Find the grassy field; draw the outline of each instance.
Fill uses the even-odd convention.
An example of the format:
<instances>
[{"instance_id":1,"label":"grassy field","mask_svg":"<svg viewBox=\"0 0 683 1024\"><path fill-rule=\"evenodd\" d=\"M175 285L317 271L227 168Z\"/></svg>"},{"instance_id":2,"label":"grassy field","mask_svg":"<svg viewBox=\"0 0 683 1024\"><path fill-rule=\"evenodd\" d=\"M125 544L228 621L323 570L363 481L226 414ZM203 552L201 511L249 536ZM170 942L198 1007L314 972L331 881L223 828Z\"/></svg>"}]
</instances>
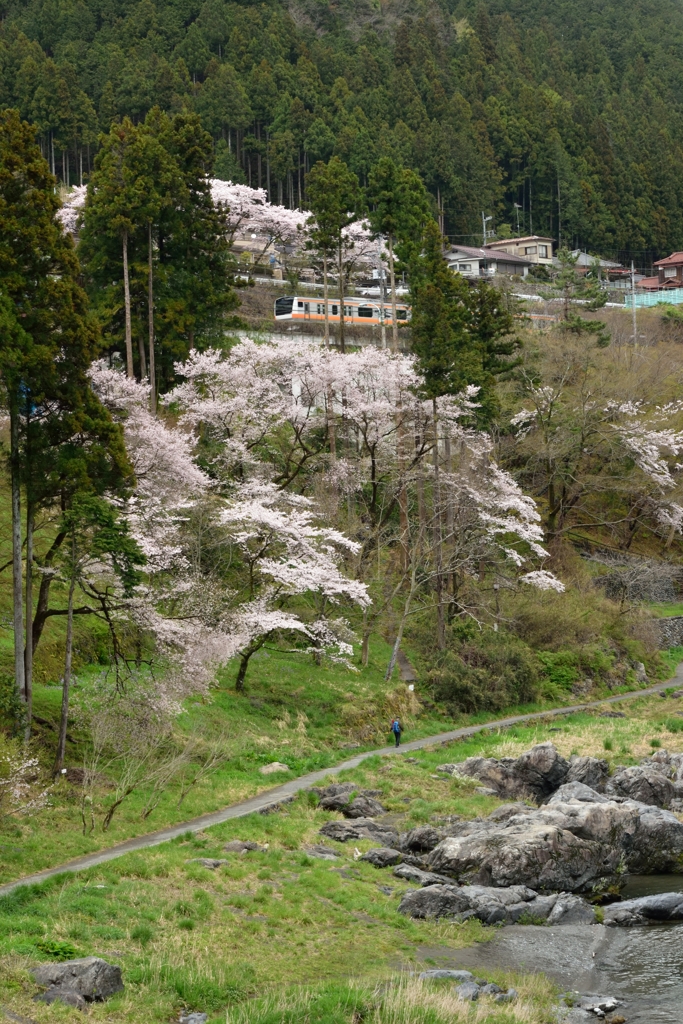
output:
<instances>
[{"instance_id":1,"label":"grassy field","mask_svg":"<svg viewBox=\"0 0 683 1024\"><path fill-rule=\"evenodd\" d=\"M8 819L1 828L8 841L0 856L0 882L15 879L140 834L216 810L267 789L291 777L330 766L358 751L387 744L388 724L395 713L401 715L406 741L492 718L491 713L445 718L443 709L423 704L398 681L388 688L383 678L390 645L378 641L372 645L369 668L353 673L338 665L318 666L308 660L266 651L254 658L246 694L234 693L230 666L208 701L192 700L175 725L177 742L193 737L199 752L213 742L221 745L227 760L189 792L180 805L178 785L169 785L150 817L142 817L151 788L143 783L124 800L106 833L101 825L114 797L111 786L96 787L92 808L95 829L83 832L81 787L65 778L50 787L48 806L38 814L24 819ZM46 773L52 762L61 695L59 686L36 686L35 705L39 720L37 752ZM84 738L73 724L66 764L76 768L82 763L80 747ZM289 772L264 777L258 769L275 760L290 766ZM93 669L83 672L75 686L75 697L92 682ZM509 709L509 713L542 710L541 703ZM672 670L683 654L675 649L668 654Z\"/></svg>"},{"instance_id":2,"label":"grassy field","mask_svg":"<svg viewBox=\"0 0 683 1024\"><path fill-rule=\"evenodd\" d=\"M0 900L0 1004L40 1024L76 1019L74 1010L31 1002L36 989L27 972L34 963L58 956L99 955L122 966L127 991L90 1011L91 1019L116 1024L176 1020L181 1008L208 1012L212 1024L349 1024L366 1020L380 1024L441 1024L447 1021L546 1024L552 1020L553 987L540 976L490 975L490 980L517 988L521 999L510 1008L483 1003L468 1012L453 999L451 988L420 982L407 972L430 966L458 966L458 949L487 940L495 933L476 922L459 923L410 921L396 912L406 884L354 857L372 844L360 841L354 847L331 843L340 860L330 863L310 858L303 847L320 841L318 829L335 814L319 810L311 794L301 794L291 803L272 814L255 814L73 876L62 876L42 886L20 889ZM436 766L475 754L491 756L513 755L550 738L562 752L605 756L612 765L634 763L657 747L683 751L683 702L670 695L641 698L624 706L625 718L602 718L600 710L489 733L408 756L373 757L341 777L380 791L391 821L401 829L454 814L470 817L489 813L501 801L474 793L475 784L435 773ZM235 838L254 840L267 850L239 855L223 851L225 842ZM26 819L21 845L33 828L49 843L48 830L35 819ZM213 872L192 861L202 857L227 858L227 863Z\"/></svg>"}]
</instances>

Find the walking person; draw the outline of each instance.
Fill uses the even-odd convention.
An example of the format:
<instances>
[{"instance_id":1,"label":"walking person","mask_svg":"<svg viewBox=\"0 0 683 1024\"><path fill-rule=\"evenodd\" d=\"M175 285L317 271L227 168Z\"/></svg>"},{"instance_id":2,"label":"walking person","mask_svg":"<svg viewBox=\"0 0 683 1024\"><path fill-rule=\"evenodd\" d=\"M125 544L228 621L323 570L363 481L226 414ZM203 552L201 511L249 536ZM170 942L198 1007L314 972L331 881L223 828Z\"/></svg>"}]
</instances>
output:
<instances>
[{"instance_id":1,"label":"walking person","mask_svg":"<svg viewBox=\"0 0 683 1024\"><path fill-rule=\"evenodd\" d=\"M398 718L394 718L391 724L391 730L394 735L395 741L395 746L399 748L402 729L400 722Z\"/></svg>"}]
</instances>

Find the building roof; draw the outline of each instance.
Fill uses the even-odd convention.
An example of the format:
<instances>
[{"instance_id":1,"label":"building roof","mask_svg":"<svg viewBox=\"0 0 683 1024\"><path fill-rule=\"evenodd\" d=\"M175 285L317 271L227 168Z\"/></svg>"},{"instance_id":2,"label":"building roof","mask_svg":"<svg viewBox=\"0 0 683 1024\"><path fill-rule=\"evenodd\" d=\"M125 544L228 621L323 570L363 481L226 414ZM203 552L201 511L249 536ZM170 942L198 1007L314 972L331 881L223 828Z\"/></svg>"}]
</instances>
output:
<instances>
[{"instance_id":1,"label":"building roof","mask_svg":"<svg viewBox=\"0 0 683 1024\"><path fill-rule=\"evenodd\" d=\"M659 276L655 276L651 277L644 277L636 283L638 288L643 288L647 290L659 290Z\"/></svg>"},{"instance_id":2,"label":"building roof","mask_svg":"<svg viewBox=\"0 0 683 1024\"><path fill-rule=\"evenodd\" d=\"M653 266L659 267L683 265L683 252L678 251L666 258L655 262Z\"/></svg>"},{"instance_id":3,"label":"building roof","mask_svg":"<svg viewBox=\"0 0 683 1024\"><path fill-rule=\"evenodd\" d=\"M571 255L577 259L577 266L591 268L597 259L598 264L601 269L618 269L623 266L619 263L592 256L584 251L578 249L572 251Z\"/></svg>"},{"instance_id":4,"label":"building roof","mask_svg":"<svg viewBox=\"0 0 683 1024\"><path fill-rule=\"evenodd\" d=\"M529 236L499 240L487 244L487 248L493 248L509 244L521 244L538 242L553 243L554 239L544 236L531 235Z\"/></svg>"},{"instance_id":5,"label":"building roof","mask_svg":"<svg viewBox=\"0 0 683 1024\"><path fill-rule=\"evenodd\" d=\"M531 266L531 261L519 256L507 253L500 253L496 250L492 251L488 248L483 248L456 245L446 254L446 258L451 260L464 258L469 259L494 260L502 262L506 262ZM463 254L461 257L457 254Z\"/></svg>"}]
</instances>

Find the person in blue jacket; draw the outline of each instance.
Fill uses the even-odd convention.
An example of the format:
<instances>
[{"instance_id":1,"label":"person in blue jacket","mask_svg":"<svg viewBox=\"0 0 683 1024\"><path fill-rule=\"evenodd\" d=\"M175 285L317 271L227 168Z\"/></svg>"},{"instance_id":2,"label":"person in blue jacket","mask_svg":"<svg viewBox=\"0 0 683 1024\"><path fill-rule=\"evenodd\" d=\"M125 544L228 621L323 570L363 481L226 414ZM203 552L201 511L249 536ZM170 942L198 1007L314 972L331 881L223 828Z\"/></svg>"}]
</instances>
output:
<instances>
[{"instance_id":1,"label":"person in blue jacket","mask_svg":"<svg viewBox=\"0 0 683 1024\"><path fill-rule=\"evenodd\" d=\"M395 718L391 724L391 732L393 733L395 740L395 745L397 748L400 744L402 729L399 719Z\"/></svg>"}]
</instances>

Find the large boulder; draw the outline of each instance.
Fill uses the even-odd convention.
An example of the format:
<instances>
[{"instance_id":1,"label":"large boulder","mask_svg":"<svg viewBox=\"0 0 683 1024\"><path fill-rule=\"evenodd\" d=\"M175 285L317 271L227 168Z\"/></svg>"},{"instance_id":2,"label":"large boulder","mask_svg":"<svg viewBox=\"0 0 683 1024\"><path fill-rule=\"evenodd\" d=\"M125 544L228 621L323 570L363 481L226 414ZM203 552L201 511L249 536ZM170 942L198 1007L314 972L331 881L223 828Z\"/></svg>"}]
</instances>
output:
<instances>
[{"instance_id":1,"label":"large boulder","mask_svg":"<svg viewBox=\"0 0 683 1024\"><path fill-rule=\"evenodd\" d=\"M567 783L577 782L585 785L596 791L601 792L607 782L609 775L609 765L606 760L585 756L575 756L570 757L569 769L565 781Z\"/></svg>"},{"instance_id":2,"label":"large boulder","mask_svg":"<svg viewBox=\"0 0 683 1024\"><path fill-rule=\"evenodd\" d=\"M627 927L649 925L683 920L683 892L674 893L672 892L652 895L609 905L604 910L604 924L610 926L623 926Z\"/></svg>"},{"instance_id":3,"label":"large boulder","mask_svg":"<svg viewBox=\"0 0 683 1024\"><path fill-rule=\"evenodd\" d=\"M400 902L399 912L415 918L430 918L447 917L462 921L474 917L488 925L522 923L542 923L553 918L553 924L593 923L596 917L593 908L579 897L569 894L555 894L544 896L523 885L500 888L474 885L459 887L444 885L433 885L406 894Z\"/></svg>"},{"instance_id":4,"label":"large boulder","mask_svg":"<svg viewBox=\"0 0 683 1024\"><path fill-rule=\"evenodd\" d=\"M674 814L661 808L632 801L625 801L621 806L631 810L637 815L638 825L634 840L625 854L625 865L630 872L637 874L683 873L683 825Z\"/></svg>"},{"instance_id":5,"label":"large boulder","mask_svg":"<svg viewBox=\"0 0 683 1024\"><path fill-rule=\"evenodd\" d=\"M40 965L31 972L36 983L47 988L50 993L55 989L68 990L77 993L88 1002L103 1001L124 988L120 967L97 957L92 956L60 963L52 963Z\"/></svg>"},{"instance_id":6,"label":"large boulder","mask_svg":"<svg viewBox=\"0 0 683 1024\"><path fill-rule=\"evenodd\" d=\"M369 862L374 866L378 868L384 868L399 864L403 858L403 854L397 850L384 847L371 849L361 856L360 860Z\"/></svg>"},{"instance_id":7,"label":"large boulder","mask_svg":"<svg viewBox=\"0 0 683 1024\"><path fill-rule=\"evenodd\" d=\"M400 848L408 852L420 853L429 852L434 849L439 842L443 839L445 834L444 830L430 825L420 825L405 833L400 834Z\"/></svg>"},{"instance_id":8,"label":"large boulder","mask_svg":"<svg viewBox=\"0 0 683 1024\"><path fill-rule=\"evenodd\" d=\"M460 763L440 765L437 770L448 774L476 779L502 797L531 797L538 801L546 797L565 781L571 766L559 753L550 741L535 746L518 757L501 759L478 757L471 757Z\"/></svg>"},{"instance_id":9,"label":"large boulder","mask_svg":"<svg viewBox=\"0 0 683 1024\"><path fill-rule=\"evenodd\" d=\"M608 788L616 795L645 804L663 808L668 808L675 795L674 783L657 767L653 765L641 765L619 769L611 779Z\"/></svg>"},{"instance_id":10,"label":"large boulder","mask_svg":"<svg viewBox=\"0 0 683 1024\"><path fill-rule=\"evenodd\" d=\"M556 749L552 742L546 742L536 745L517 759L514 769L514 775L520 782L524 790L541 799L551 794L566 780L570 768L569 764Z\"/></svg>"},{"instance_id":11,"label":"large boulder","mask_svg":"<svg viewBox=\"0 0 683 1024\"><path fill-rule=\"evenodd\" d=\"M373 797L362 794L357 796L348 804L342 807L341 810L345 817L353 819L364 818L385 814L386 810L381 803Z\"/></svg>"},{"instance_id":12,"label":"large boulder","mask_svg":"<svg viewBox=\"0 0 683 1024\"><path fill-rule=\"evenodd\" d=\"M318 797L321 809L341 812L347 818L361 818L384 814L386 809L374 798L380 793L376 790L359 790L357 785L350 783L340 783L321 788L315 787L310 790Z\"/></svg>"},{"instance_id":13,"label":"large boulder","mask_svg":"<svg viewBox=\"0 0 683 1024\"><path fill-rule=\"evenodd\" d=\"M596 791L588 785L575 781L564 783L547 799L547 805L551 805L557 803L567 803L575 801L586 803L610 803L609 799Z\"/></svg>"},{"instance_id":14,"label":"large boulder","mask_svg":"<svg viewBox=\"0 0 683 1024\"><path fill-rule=\"evenodd\" d=\"M398 832L390 826L379 823L370 818L359 818L351 821L332 820L325 823L320 830L321 835L339 842L346 842L350 840L369 839L376 841L381 845L396 849L398 845Z\"/></svg>"},{"instance_id":15,"label":"large boulder","mask_svg":"<svg viewBox=\"0 0 683 1024\"><path fill-rule=\"evenodd\" d=\"M466 836L443 840L427 858L431 869L471 884L502 887L524 885L548 891L587 892L613 884L622 862L622 849L600 839L594 840L575 835L568 827L562 827L565 815L557 814L557 823L541 816L543 811L511 818L504 826L497 826ZM559 805L580 809L584 807L593 808L601 805Z\"/></svg>"}]
</instances>

